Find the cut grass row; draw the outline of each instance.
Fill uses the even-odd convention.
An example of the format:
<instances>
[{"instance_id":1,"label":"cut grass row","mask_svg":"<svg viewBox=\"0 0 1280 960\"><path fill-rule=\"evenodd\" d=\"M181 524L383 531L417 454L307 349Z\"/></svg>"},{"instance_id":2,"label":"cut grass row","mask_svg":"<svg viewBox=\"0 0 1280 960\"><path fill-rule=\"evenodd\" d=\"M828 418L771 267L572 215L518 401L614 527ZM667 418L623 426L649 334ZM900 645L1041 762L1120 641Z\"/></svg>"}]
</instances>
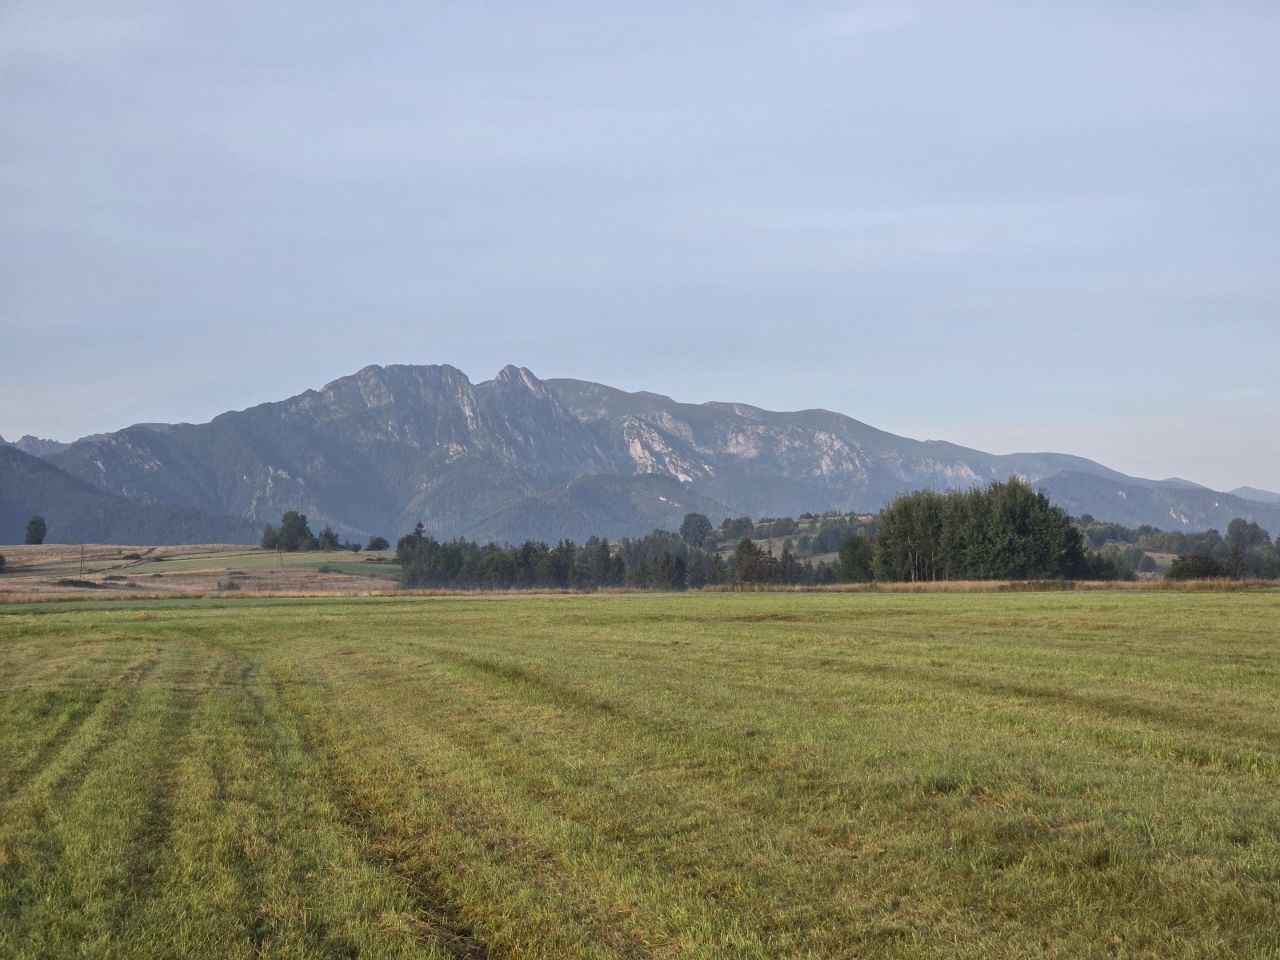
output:
<instances>
[{"instance_id":1,"label":"cut grass row","mask_svg":"<svg viewBox=\"0 0 1280 960\"><path fill-rule=\"evenodd\" d=\"M0 613L0 823L0 955L220 956L794 957L1269 956L1280 953L1280 596L1273 594L763 594L451 597L29 606Z\"/></svg>"}]
</instances>

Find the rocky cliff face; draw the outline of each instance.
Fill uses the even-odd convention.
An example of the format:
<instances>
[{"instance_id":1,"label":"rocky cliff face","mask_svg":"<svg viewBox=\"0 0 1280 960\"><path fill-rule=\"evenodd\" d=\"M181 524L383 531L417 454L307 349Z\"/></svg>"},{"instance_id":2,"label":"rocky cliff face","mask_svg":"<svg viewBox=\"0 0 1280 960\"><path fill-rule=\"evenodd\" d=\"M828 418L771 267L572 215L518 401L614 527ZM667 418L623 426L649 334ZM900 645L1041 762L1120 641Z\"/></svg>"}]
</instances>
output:
<instances>
[{"instance_id":1,"label":"rocky cliff face","mask_svg":"<svg viewBox=\"0 0 1280 960\"><path fill-rule=\"evenodd\" d=\"M524 497L563 486L579 475L609 473L612 465L590 429L567 410L557 395L526 370L507 366L491 381L473 385L461 371L449 366L370 367L297 397L219 416L206 425L145 425L83 440L48 458L60 467L113 493L137 499L187 505L272 522L286 509L300 509L317 524L328 522L351 536L402 531L422 519L439 535L450 536L482 528L484 519Z\"/></svg>"},{"instance_id":2,"label":"rocky cliff face","mask_svg":"<svg viewBox=\"0 0 1280 960\"><path fill-rule=\"evenodd\" d=\"M995 456L946 443L916 441L890 434L848 417L820 409L780 414L741 404L683 404L651 393L628 394L602 385L572 380L549 380L571 411L595 429L603 444L632 473L669 475L750 515L791 515L808 510L876 511L901 491L928 487L938 489L964 488L1017 474L1034 482L1070 468L1108 477L1126 479L1100 465L1079 458L1050 454Z\"/></svg>"},{"instance_id":3,"label":"rocky cliff face","mask_svg":"<svg viewBox=\"0 0 1280 960\"><path fill-rule=\"evenodd\" d=\"M19 440L12 442L12 446L32 456L44 458L67 448L68 444L53 440L40 438L30 435L24 435ZM0 438L0 445L4 444L3 438Z\"/></svg>"},{"instance_id":4,"label":"rocky cliff face","mask_svg":"<svg viewBox=\"0 0 1280 960\"><path fill-rule=\"evenodd\" d=\"M110 493L147 502L163 502L270 523L290 508L350 536L397 535L421 519L436 536L582 538L590 533L641 534L657 525L676 526L685 511L759 516L830 510L873 511L904 490L960 488L1017 475L1043 486L1074 511L1179 529L1203 529L1226 510L1280 530L1280 508L1177 485L1132 479L1088 460L1055 454L995 456L946 443L905 439L829 411L772 412L737 403L684 404L652 393L629 393L576 379L541 381L526 369L507 366L491 380L473 385L461 371L447 365L370 367L293 398L219 416L208 424L144 425L89 438L44 454L50 462Z\"/></svg>"}]
</instances>

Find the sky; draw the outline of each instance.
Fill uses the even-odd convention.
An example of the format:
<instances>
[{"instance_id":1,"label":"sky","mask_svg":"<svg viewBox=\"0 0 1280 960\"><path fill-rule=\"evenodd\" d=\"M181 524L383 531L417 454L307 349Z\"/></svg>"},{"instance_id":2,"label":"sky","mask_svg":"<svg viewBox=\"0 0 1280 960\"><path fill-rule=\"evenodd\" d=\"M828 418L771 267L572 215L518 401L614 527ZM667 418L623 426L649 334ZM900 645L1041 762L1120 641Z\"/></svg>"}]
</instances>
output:
<instances>
[{"instance_id":1,"label":"sky","mask_svg":"<svg viewBox=\"0 0 1280 960\"><path fill-rule=\"evenodd\" d=\"M0 435L69 439L142 421L193 421L302 392L374 363L451 363L481 381L507 364L690 400L741 401L773 409L831 408L892 432L995 451L1048 450L1085 455L1133 475L1280 489L1280 3L1176 0L797 3L184 2L0 0Z\"/></svg>"}]
</instances>

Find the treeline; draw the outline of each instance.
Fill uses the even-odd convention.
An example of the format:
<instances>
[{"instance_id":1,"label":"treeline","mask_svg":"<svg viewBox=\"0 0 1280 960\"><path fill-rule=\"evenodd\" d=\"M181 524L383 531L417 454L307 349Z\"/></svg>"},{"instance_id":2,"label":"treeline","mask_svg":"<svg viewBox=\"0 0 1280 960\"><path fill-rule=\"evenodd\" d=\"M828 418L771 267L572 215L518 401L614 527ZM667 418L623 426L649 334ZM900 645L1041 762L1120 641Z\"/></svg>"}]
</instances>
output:
<instances>
[{"instance_id":1,"label":"treeline","mask_svg":"<svg viewBox=\"0 0 1280 960\"><path fill-rule=\"evenodd\" d=\"M801 561L788 550L776 557L745 537L730 554L704 549L685 536L658 530L642 538L624 538L614 543L594 536L581 545L565 539L554 545L532 540L516 546L491 543L483 545L464 540L441 542L426 535L420 523L414 532L399 539L395 559L401 566L401 584L406 587L464 589L554 589L593 590L621 587L640 589L675 590L739 583L816 584L839 582L840 576L831 564Z\"/></svg>"},{"instance_id":2,"label":"treeline","mask_svg":"<svg viewBox=\"0 0 1280 960\"><path fill-rule=\"evenodd\" d=\"M922 582L952 580L1131 580L1138 572L1155 572L1155 561L1145 551L1183 550L1168 575L1172 577L1276 577L1280 556L1267 531L1245 520L1233 520L1224 538L1215 531L1186 534L1100 523L1087 516L1077 522L1026 483L1016 479L969 490L944 493L925 491L900 496L877 516L829 515L774 519L726 518L717 528L702 514L688 513L678 533L657 530L645 537L610 540L593 536L584 543L528 541L518 545L435 540L419 525L396 543L395 559L405 587L453 589L546 589L591 590L618 588L677 590L738 584L816 585L840 582ZM340 543L330 527L313 537L303 515L289 511L278 528L266 527L262 546L279 550L360 549L358 545ZM794 545L835 557L835 562L806 558ZM369 549L386 549L386 540L372 537ZM782 538L781 551L767 548Z\"/></svg>"},{"instance_id":3,"label":"treeline","mask_svg":"<svg viewBox=\"0 0 1280 960\"><path fill-rule=\"evenodd\" d=\"M1273 542L1269 533L1255 522L1236 517L1228 525L1225 536L1216 529L1192 533L1164 531L1148 525L1130 528L1114 523L1100 522L1085 514L1080 522L1087 539L1100 553L1112 555L1131 563L1137 558L1137 570L1155 569L1145 551L1177 554L1176 558L1166 575L1171 579L1181 580L1225 577L1237 579L1272 579L1280 575L1280 543Z\"/></svg>"},{"instance_id":4,"label":"treeline","mask_svg":"<svg viewBox=\"0 0 1280 960\"><path fill-rule=\"evenodd\" d=\"M327 523L319 535L312 534L306 516L296 511L286 511L278 528L268 524L264 527L259 543L263 549L290 552L326 551L345 550L357 552L363 549L359 543L341 542L338 535ZM365 549L376 551L389 549L389 543L384 537L374 536L369 539Z\"/></svg>"},{"instance_id":5,"label":"treeline","mask_svg":"<svg viewBox=\"0 0 1280 960\"><path fill-rule=\"evenodd\" d=\"M1167 575L1171 579L1193 579L1223 577L1235 579L1273 579L1280 575L1280 543L1273 543L1270 534L1255 523L1236 518L1228 526L1226 536L1220 536L1216 530L1210 530L1199 539L1187 544L1184 552L1176 558Z\"/></svg>"},{"instance_id":6,"label":"treeline","mask_svg":"<svg viewBox=\"0 0 1280 960\"><path fill-rule=\"evenodd\" d=\"M688 514L679 534L657 531L643 538L610 541L594 537L581 545L565 540L553 545L531 540L519 546L483 545L463 540L442 543L426 535L421 525L398 542L396 554L402 569L401 584L412 587L501 589L541 588L591 590L612 587L675 590L729 584L805 585L844 582L998 579L1119 579L1126 571L1108 557L1088 551L1082 530L1060 509L1020 480L1014 480L974 490L944 494L928 491L898 497L873 524L847 518L834 564L801 559L786 544L779 554L763 548L754 540L768 524L770 533L796 531L777 521L753 522L746 518L728 519L717 529L702 515ZM741 535L732 550L721 549L724 538Z\"/></svg>"},{"instance_id":7,"label":"treeline","mask_svg":"<svg viewBox=\"0 0 1280 960\"><path fill-rule=\"evenodd\" d=\"M762 518L754 521L750 517L726 518L721 525L709 534L709 548L721 543L734 544L744 537L760 540L783 540L782 548L802 558L836 553L846 538L853 534L860 534L869 538L874 538L876 518L872 516L856 516L832 513L820 515L806 513L797 518Z\"/></svg>"}]
</instances>

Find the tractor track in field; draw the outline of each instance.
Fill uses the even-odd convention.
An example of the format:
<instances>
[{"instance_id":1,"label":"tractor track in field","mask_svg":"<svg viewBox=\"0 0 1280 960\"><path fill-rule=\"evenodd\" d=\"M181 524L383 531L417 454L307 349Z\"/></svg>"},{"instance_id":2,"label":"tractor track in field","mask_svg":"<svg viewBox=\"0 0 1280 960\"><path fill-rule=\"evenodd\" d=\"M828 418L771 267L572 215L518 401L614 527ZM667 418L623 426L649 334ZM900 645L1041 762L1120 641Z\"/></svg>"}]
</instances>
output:
<instances>
[{"instance_id":1,"label":"tractor track in field","mask_svg":"<svg viewBox=\"0 0 1280 960\"><path fill-rule=\"evenodd\" d=\"M440 947L459 960L487 960L489 947L462 918L459 910L430 875L429 868L395 855L398 839L380 823L376 810L362 800L355 785L327 778L315 784L317 790L332 801L342 823L355 839L362 859L376 871L393 873L408 893L415 909L411 921L420 942ZM251 714L261 728L258 733L269 751L280 752L286 748L285 739L266 702L270 699L283 710L286 702L283 680L271 678L268 698L263 695L264 679L256 662L240 653L234 653L228 674L232 684L247 703ZM338 761L321 737L311 735L303 718L296 716L302 749L322 760L324 766L335 773ZM248 937L258 950L266 940L262 921L258 917L250 927Z\"/></svg>"},{"instance_id":2,"label":"tractor track in field","mask_svg":"<svg viewBox=\"0 0 1280 960\"><path fill-rule=\"evenodd\" d=\"M59 759L74 741L77 734L99 718L104 729L111 726L124 706L124 699L115 695L126 689L134 689L155 671L160 662L157 656L150 654L129 663L119 672L97 684L93 693L67 713L63 722L44 742L30 761L12 773L4 783L3 794L13 798ZM91 759L105 744L103 737L98 735L88 747L85 756L54 782L54 789L74 787L89 773Z\"/></svg>"},{"instance_id":3,"label":"tractor track in field","mask_svg":"<svg viewBox=\"0 0 1280 960\"><path fill-rule=\"evenodd\" d=\"M149 781L149 794L146 805L140 816L131 825L132 842L128 854L128 869L139 897L146 897L155 886L164 859L168 852L174 832L175 801L172 787L176 780L183 753L178 747L190 734L193 724L197 700L190 696L177 696L167 715L164 733L168 748L157 753Z\"/></svg>"},{"instance_id":4,"label":"tractor track in field","mask_svg":"<svg viewBox=\"0 0 1280 960\"><path fill-rule=\"evenodd\" d=\"M326 781L327 794L334 803L342 821L361 841L362 855L366 862L378 869L391 871L401 882L410 895L415 907L414 923L421 929L420 939L443 947L457 960L485 960L489 955L489 946L461 916L461 912L431 873L430 866L404 856L402 842L381 824L376 810L362 800L356 787L332 781Z\"/></svg>"},{"instance_id":5,"label":"tractor track in field","mask_svg":"<svg viewBox=\"0 0 1280 960\"><path fill-rule=\"evenodd\" d=\"M308 726L307 717L299 715L299 729L304 749L318 758L329 775L316 786L332 801L341 821L357 840L362 859L377 871L388 871L398 878L414 904L415 912L412 920L421 942L441 947L458 960L488 960L490 947L463 917L461 910L433 875L431 866L420 858L407 856L402 839L385 826L375 803L362 796L359 785L342 776L341 760L323 738ZM275 677L272 682L277 702L284 704L286 699L283 681ZM262 704L257 692L250 694L256 706Z\"/></svg>"}]
</instances>

